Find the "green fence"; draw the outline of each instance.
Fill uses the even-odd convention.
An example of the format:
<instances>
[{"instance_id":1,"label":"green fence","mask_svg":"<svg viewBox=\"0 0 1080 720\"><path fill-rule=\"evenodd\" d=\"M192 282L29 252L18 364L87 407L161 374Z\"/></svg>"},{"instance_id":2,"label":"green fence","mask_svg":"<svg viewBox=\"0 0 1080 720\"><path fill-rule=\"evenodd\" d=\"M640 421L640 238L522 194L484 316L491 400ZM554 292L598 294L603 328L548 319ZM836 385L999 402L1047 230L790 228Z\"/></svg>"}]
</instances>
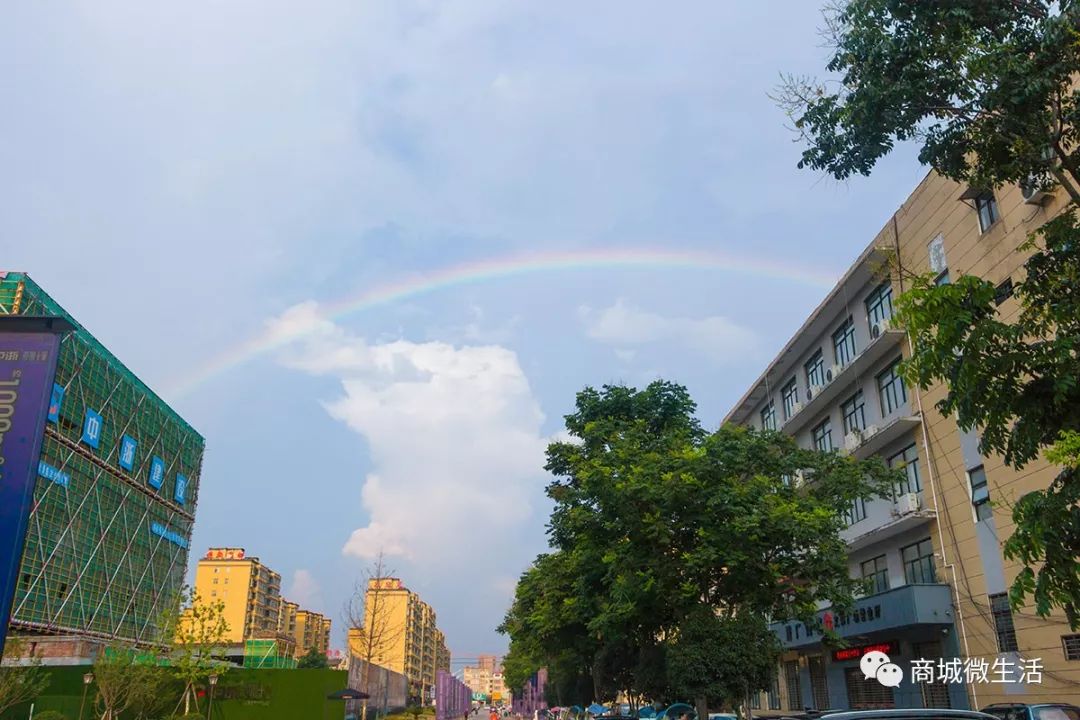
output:
<instances>
[{"instance_id":1,"label":"green fence","mask_svg":"<svg viewBox=\"0 0 1080 720\"><path fill-rule=\"evenodd\" d=\"M330 700L325 696L346 687L346 672L326 669L273 670L230 669L222 675L215 689L210 720L344 720L345 702L338 700ZM79 720L83 686L82 678L89 666L50 668L50 685L45 694L35 699L32 709L35 715L46 710L59 711L69 720ZM30 702L0 713L0 720L28 720L30 716ZM95 686L90 684L82 714L82 720L92 720L101 716L95 713ZM172 715L180 698L180 686L176 685L164 710L147 720L156 720ZM206 689L201 689L199 700L199 713L205 718L211 709ZM133 713L126 713L119 720L135 720ZM183 714L182 706L175 714Z\"/></svg>"}]
</instances>

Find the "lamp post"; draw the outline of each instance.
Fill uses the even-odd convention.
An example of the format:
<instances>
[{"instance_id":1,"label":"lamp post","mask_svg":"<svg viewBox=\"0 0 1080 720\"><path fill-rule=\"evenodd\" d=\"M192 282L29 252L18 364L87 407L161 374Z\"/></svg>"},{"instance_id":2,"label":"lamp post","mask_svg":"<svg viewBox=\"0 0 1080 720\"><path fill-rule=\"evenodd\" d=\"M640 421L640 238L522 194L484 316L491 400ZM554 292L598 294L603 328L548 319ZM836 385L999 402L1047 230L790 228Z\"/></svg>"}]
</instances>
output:
<instances>
[{"instance_id":1,"label":"lamp post","mask_svg":"<svg viewBox=\"0 0 1080 720\"><path fill-rule=\"evenodd\" d=\"M210 691L208 705L207 719L210 720L212 711L212 705L214 696L214 692L218 679L218 674L210 674L208 680L210 687Z\"/></svg>"},{"instance_id":2,"label":"lamp post","mask_svg":"<svg viewBox=\"0 0 1080 720\"><path fill-rule=\"evenodd\" d=\"M92 672L88 672L83 675L83 689L81 703L80 702L79 720L82 720L84 709L86 696L89 686L93 681L94 677Z\"/></svg>"}]
</instances>

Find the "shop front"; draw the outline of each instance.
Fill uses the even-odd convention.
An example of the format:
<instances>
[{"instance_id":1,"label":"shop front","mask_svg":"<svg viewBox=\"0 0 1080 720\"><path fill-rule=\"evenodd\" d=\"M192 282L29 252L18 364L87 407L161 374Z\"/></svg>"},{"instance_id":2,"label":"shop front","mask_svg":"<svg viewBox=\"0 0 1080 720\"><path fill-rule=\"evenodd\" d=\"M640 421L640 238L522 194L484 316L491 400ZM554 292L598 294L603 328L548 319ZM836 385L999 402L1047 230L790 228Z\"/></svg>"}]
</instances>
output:
<instances>
[{"instance_id":1,"label":"shop front","mask_svg":"<svg viewBox=\"0 0 1080 720\"><path fill-rule=\"evenodd\" d=\"M960 684L914 683L911 670L913 661L960 657L960 649L954 627L951 588L943 584L911 584L859 599L850 613L843 614L827 609L820 612L813 626L798 622L778 623L772 626L784 649L781 668L787 693L788 710L816 709L939 708L969 709L966 689ZM890 679L876 671L881 658L871 653L883 653L897 668ZM829 629L839 636L841 642L826 642L826 633Z\"/></svg>"}]
</instances>

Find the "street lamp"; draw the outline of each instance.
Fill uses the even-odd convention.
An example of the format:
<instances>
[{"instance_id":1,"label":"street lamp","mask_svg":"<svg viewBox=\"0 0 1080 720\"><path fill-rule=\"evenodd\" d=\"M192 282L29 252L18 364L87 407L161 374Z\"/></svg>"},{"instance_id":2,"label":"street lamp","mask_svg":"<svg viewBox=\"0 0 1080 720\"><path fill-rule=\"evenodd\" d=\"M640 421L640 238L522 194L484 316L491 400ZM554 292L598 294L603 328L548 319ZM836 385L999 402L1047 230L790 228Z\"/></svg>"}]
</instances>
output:
<instances>
[{"instance_id":1,"label":"street lamp","mask_svg":"<svg viewBox=\"0 0 1080 720\"><path fill-rule=\"evenodd\" d=\"M86 696L89 685L93 682L94 677L92 672L88 672L83 675L83 686L82 699L80 705L79 720L82 720L84 709Z\"/></svg>"},{"instance_id":2,"label":"street lamp","mask_svg":"<svg viewBox=\"0 0 1080 720\"><path fill-rule=\"evenodd\" d=\"M218 674L210 674L208 680L210 687L210 691L208 705L207 720L210 720L212 711L212 706L214 695L214 690L218 680Z\"/></svg>"}]
</instances>

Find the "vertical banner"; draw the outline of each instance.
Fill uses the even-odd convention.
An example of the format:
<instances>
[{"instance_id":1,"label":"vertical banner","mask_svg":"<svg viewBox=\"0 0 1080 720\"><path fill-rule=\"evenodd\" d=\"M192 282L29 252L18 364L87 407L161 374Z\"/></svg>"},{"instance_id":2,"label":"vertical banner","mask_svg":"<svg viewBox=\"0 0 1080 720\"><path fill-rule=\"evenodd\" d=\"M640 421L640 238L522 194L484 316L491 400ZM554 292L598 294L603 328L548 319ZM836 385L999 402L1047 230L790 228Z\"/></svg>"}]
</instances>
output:
<instances>
[{"instance_id":1,"label":"vertical banner","mask_svg":"<svg viewBox=\"0 0 1080 720\"><path fill-rule=\"evenodd\" d=\"M54 391L54 378L62 333L70 331L73 327L63 319L0 316L0 654L2 654L8 628L31 507L45 425Z\"/></svg>"}]
</instances>

